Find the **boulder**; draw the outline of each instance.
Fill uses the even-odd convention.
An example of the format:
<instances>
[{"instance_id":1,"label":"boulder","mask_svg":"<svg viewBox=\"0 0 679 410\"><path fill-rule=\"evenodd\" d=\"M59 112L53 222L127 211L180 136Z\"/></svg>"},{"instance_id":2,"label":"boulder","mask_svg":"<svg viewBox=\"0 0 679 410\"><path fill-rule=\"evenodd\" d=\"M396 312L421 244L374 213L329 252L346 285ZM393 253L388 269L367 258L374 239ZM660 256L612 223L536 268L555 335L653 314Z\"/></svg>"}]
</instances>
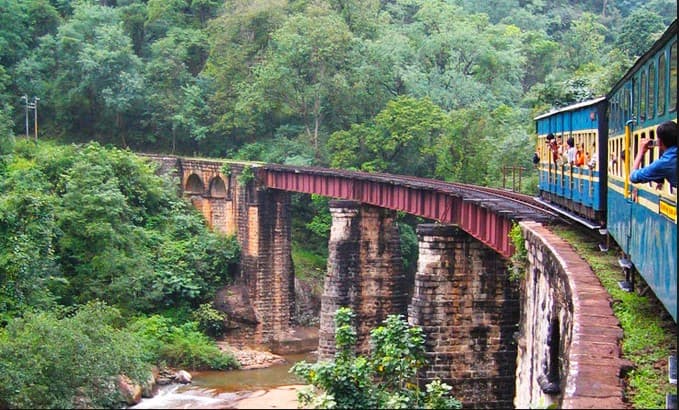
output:
<instances>
[{"instance_id":1,"label":"boulder","mask_svg":"<svg viewBox=\"0 0 679 410\"><path fill-rule=\"evenodd\" d=\"M151 398L156 394L157 386L157 382L160 373L158 368L155 366L153 366L150 373L148 378L142 385L142 397L147 398Z\"/></svg>"},{"instance_id":2,"label":"boulder","mask_svg":"<svg viewBox=\"0 0 679 410\"><path fill-rule=\"evenodd\" d=\"M248 324L255 324L259 323L257 316L250 302L248 291L246 286L237 284L220 289L217 293L214 304L216 309L227 314L228 320L226 324L227 328L238 328L239 323Z\"/></svg>"},{"instance_id":3,"label":"boulder","mask_svg":"<svg viewBox=\"0 0 679 410\"><path fill-rule=\"evenodd\" d=\"M117 379L117 384L118 390L121 394L124 400L128 405L132 405L136 404L140 402L142 397L142 388L140 385L136 384L128 377L124 375L119 375Z\"/></svg>"},{"instance_id":4,"label":"boulder","mask_svg":"<svg viewBox=\"0 0 679 410\"><path fill-rule=\"evenodd\" d=\"M179 383L186 384L191 383L192 379L192 377L190 373L184 370L180 370L175 373L175 381Z\"/></svg>"}]
</instances>

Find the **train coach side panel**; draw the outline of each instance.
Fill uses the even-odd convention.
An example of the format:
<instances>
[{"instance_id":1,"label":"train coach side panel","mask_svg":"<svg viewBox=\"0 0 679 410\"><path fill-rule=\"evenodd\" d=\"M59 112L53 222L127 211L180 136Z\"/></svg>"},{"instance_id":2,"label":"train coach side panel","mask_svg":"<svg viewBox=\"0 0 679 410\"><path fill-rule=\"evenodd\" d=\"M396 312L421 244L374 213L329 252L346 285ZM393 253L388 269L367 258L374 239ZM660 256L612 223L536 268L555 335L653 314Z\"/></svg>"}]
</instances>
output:
<instances>
[{"instance_id":1,"label":"train coach side panel","mask_svg":"<svg viewBox=\"0 0 679 410\"><path fill-rule=\"evenodd\" d=\"M677 317L677 303L676 299L677 283L677 223L666 216L651 208L658 205L658 196L650 195L645 195L645 192L639 191L638 203L632 205L632 213L631 226L632 234L630 240L630 254L638 271L671 315L676 323ZM675 214L676 216L676 204L674 204Z\"/></svg>"}]
</instances>

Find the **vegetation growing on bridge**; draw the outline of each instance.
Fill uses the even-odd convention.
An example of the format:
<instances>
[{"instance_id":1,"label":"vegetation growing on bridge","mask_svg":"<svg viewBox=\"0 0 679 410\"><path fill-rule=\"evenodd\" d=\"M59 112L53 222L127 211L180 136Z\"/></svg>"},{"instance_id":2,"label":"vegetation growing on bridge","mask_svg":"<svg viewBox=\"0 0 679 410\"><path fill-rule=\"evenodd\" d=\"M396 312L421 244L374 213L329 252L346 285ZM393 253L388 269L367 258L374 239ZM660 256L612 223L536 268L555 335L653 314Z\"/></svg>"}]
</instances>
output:
<instances>
[{"instance_id":1,"label":"vegetation growing on bridge","mask_svg":"<svg viewBox=\"0 0 679 410\"><path fill-rule=\"evenodd\" d=\"M514 247L515 251L509 262L510 273L509 278L514 281L519 280L525 277L524 273L527 265L527 250L525 244L525 239L522 231L520 227L517 223L513 223L512 228L509 233L510 239Z\"/></svg>"}]
</instances>

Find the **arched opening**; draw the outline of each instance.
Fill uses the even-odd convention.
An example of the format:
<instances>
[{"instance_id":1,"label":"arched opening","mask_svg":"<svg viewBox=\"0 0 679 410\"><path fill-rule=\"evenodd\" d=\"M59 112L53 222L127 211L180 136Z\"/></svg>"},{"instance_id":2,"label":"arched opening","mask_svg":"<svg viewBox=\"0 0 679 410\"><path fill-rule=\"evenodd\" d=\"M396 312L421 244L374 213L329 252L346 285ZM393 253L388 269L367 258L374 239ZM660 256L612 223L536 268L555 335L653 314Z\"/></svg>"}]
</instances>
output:
<instances>
[{"instance_id":1,"label":"arched opening","mask_svg":"<svg viewBox=\"0 0 679 410\"><path fill-rule=\"evenodd\" d=\"M210 196L216 198L228 198L228 192L225 184L223 180L219 177L214 177L210 183Z\"/></svg>"},{"instance_id":2,"label":"arched opening","mask_svg":"<svg viewBox=\"0 0 679 410\"><path fill-rule=\"evenodd\" d=\"M191 174L188 178L186 183L185 190L186 193L197 194L202 194L204 191L204 186L200 178L195 174Z\"/></svg>"}]
</instances>

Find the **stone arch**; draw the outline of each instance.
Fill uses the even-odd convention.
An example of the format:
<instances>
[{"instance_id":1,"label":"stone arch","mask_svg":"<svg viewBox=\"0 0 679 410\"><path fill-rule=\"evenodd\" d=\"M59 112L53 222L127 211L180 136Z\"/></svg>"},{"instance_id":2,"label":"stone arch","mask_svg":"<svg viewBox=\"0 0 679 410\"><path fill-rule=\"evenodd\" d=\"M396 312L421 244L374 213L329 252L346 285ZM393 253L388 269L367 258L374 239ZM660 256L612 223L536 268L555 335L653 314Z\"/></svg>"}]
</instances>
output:
<instances>
[{"instance_id":1,"label":"stone arch","mask_svg":"<svg viewBox=\"0 0 679 410\"><path fill-rule=\"evenodd\" d=\"M224 181L221 177L215 176L210 182L209 187L210 185L210 196L216 198L228 198L228 191Z\"/></svg>"},{"instance_id":2,"label":"stone arch","mask_svg":"<svg viewBox=\"0 0 679 410\"><path fill-rule=\"evenodd\" d=\"M205 189L202 181L199 176L193 173L187 179L185 186L185 192L192 194L203 194Z\"/></svg>"}]
</instances>

